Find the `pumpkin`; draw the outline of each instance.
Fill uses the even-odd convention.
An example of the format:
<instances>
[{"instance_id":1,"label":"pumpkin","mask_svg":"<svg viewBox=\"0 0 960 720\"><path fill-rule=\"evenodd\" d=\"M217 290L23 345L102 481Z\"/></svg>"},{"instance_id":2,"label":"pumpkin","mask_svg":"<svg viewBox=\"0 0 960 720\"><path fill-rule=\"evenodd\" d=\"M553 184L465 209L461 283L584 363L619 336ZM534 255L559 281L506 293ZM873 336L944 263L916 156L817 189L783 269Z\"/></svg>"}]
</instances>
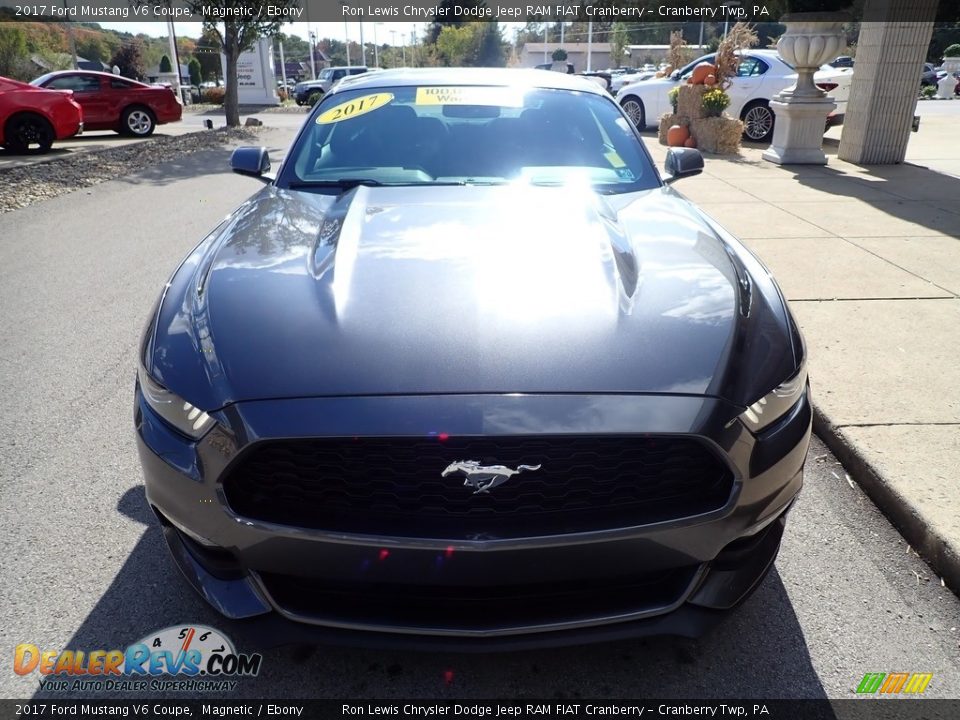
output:
<instances>
[{"instance_id":1,"label":"pumpkin","mask_svg":"<svg viewBox=\"0 0 960 720\"><path fill-rule=\"evenodd\" d=\"M684 146L688 148L697 148L697 143L695 138L691 136L684 142Z\"/></svg>"},{"instance_id":2,"label":"pumpkin","mask_svg":"<svg viewBox=\"0 0 960 720\"><path fill-rule=\"evenodd\" d=\"M694 69L690 79L690 84L699 85L704 84L705 78L709 75L715 75L717 69L715 65L705 62L703 62L696 66Z\"/></svg>"},{"instance_id":3,"label":"pumpkin","mask_svg":"<svg viewBox=\"0 0 960 720\"><path fill-rule=\"evenodd\" d=\"M708 86L712 86L716 84L717 80L715 74L708 74L704 80L704 84Z\"/></svg>"},{"instance_id":4,"label":"pumpkin","mask_svg":"<svg viewBox=\"0 0 960 720\"><path fill-rule=\"evenodd\" d=\"M673 125L668 129L667 138L667 145L673 147L681 147L690 137L688 128L681 125Z\"/></svg>"}]
</instances>

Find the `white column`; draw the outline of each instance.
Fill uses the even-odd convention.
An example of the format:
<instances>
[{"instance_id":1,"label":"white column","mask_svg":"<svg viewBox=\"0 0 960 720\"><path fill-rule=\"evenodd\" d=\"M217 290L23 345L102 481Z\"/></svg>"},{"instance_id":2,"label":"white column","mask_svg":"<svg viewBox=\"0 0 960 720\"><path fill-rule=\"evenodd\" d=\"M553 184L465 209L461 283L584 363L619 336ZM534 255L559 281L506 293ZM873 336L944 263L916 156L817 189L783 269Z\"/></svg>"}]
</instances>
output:
<instances>
[{"instance_id":1,"label":"white column","mask_svg":"<svg viewBox=\"0 0 960 720\"><path fill-rule=\"evenodd\" d=\"M859 36L853 80L838 153L840 159L859 164L896 164L904 160L916 106L919 83L918 76L930 42L937 0L887 0L892 10L901 12L903 17L909 9L916 17L929 16L932 21L918 22L866 22L862 24Z\"/></svg>"}]
</instances>

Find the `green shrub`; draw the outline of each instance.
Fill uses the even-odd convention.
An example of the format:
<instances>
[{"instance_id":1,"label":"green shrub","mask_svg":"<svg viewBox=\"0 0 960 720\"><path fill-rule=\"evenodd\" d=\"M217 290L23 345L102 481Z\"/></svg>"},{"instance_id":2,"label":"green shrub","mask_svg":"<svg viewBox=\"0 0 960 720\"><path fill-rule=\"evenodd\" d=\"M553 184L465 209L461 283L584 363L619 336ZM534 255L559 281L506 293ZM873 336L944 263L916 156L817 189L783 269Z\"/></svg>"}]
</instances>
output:
<instances>
[{"instance_id":1,"label":"green shrub","mask_svg":"<svg viewBox=\"0 0 960 720\"><path fill-rule=\"evenodd\" d=\"M672 107L673 113L676 114L678 110L678 98L680 90L680 86L678 85L670 90L668 93L668 98L670 103Z\"/></svg>"},{"instance_id":2,"label":"green shrub","mask_svg":"<svg viewBox=\"0 0 960 720\"><path fill-rule=\"evenodd\" d=\"M714 88L705 92L702 98L701 107L704 113L705 117L719 117L722 113L730 104L730 99L726 92L719 88Z\"/></svg>"},{"instance_id":3,"label":"green shrub","mask_svg":"<svg viewBox=\"0 0 960 720\"><path fill-rule=\"evenodd\" d=\"M224 103L225 93L225 89L221 87L216 87L212 88L208 88L203 90L202 96L205 103L222 105Z\"/></svg>"},{"instance_id":4,"label":"green shrub","mask_svg":"<svg viewBox=\"0 0 960 720\"><path fill-rule=\"evenodd\" d=\"M562 48L558 48L554 50L551 56L553 61L557 62L561 62L567 60L568 55L566 51Z\"/></svg>"},{"instance_id":5,"label":"green shrub","mask_svg":"<svg viewBox=\"0 0 960 720\"><path fill-rule=\"evenodd\" d=\"M944 50L943 57L960 57L960 43L956 43L949 46Z\"/></svg>"},{"instance_id":6,"label":"green shrub","mask_svg":"<svg viewBox=\"0 0 960 720\"><path fill-rule=\"evenodd\" d=\"M921 87L920 92L921 97L929 99L935 96L937 92L937 87L933 85L930 85Z\"/></svg>"},{"instance_id":7,"label":"green shrub","mask_svg":"<svg viewBox=\"0 0 960 720\"><path fill-rule=\"evenodd\" d=\"M314 106L321 100L323 96L322 92L317 91L312 93L308 96L307 103L310 107Z\"/></svg>"}]
</instances>

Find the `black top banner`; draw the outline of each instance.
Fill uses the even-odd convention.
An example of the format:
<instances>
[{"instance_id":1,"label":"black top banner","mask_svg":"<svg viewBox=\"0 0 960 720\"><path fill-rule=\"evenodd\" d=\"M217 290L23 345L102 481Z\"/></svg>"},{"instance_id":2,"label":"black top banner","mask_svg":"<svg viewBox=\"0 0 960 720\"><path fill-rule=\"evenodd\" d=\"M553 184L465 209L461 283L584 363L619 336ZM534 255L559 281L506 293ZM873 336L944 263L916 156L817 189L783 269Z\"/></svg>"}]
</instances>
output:
<instances>
[{"instance_id":1,"label":"black top banner","mask_svg":"<svg viewBox=\"0 0 960 720\"><path fill-rule=\"evenodd\" d=\"M771 22L780 20L789 13L817 13L809 19L830 19L822 13L842 12L851 21L947 21L960 19L960 3L955 0L782 0L591 0L580 2L530 2L519 0L352 0L342 3L337 0L98 0L0 0L0 20L99 22L235 21L240 22L272 20L287 22L364 21L429 22L435 21L571 22L580 21L657 22L672 23L695 21L724 22Z\"/></svg>"},{"instance_id":2,"label":"black top banner","mask_svg":"<svg viewBox=\"0 0 960 720\"><path fill-rule=\"evenodd\" d=\"M0 700L0 720L65 717L70 718L108 717L177 718L285 718L329 720L390 717L459 720L548 720L663 719L677 720L686 718L776 720L956 720L960 715L960 700L889 699L865 698L854 700L622 700L577 698L558 700L366 700L182 700L48 700Z\"/></svg>"}]
</instances>

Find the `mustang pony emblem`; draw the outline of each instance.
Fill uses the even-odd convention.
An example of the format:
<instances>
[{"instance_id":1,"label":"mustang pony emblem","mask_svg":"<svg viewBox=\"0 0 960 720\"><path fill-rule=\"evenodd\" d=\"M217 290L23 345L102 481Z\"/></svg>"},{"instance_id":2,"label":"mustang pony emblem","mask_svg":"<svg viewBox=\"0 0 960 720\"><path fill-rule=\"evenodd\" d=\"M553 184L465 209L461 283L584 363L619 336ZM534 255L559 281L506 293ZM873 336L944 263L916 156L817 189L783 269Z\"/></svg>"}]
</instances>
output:
<instances>
[{"instance_id":1,"label":"mustang pony emblem","mask_svg":"<svg viewBox=\"0 0 960 720\"><path fill-rule=\"evenodd\" d=\"M464 486L474 488L474 494L487 493L493 488L503 484L513 476L523 471L535 471L540 469L541 465L518 465L515 470L502 465L481 466L478 461L470 460L466 461L453 461L442 473L442 478L456 472L462 472L465 476Z\"/></svg>"}]
</instances>

